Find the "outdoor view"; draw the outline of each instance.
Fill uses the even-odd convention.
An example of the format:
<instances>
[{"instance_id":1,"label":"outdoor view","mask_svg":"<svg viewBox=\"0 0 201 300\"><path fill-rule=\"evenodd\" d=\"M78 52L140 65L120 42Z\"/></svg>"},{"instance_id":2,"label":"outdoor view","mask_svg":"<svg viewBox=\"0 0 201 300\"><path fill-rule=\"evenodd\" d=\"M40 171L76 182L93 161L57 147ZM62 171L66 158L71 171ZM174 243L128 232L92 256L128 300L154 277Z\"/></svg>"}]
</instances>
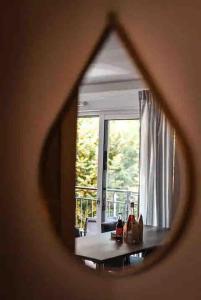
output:
<instances>
[{"instance_id":1,"label":"outdoor view","mask_svg":"<svg viewBox=\"0 0 201 300\"><path fill-rule=\"evenodd\" d=\"M126 215L130 201L134 201L136 203L135 208L135 212L137 215L138 203L139 167L139 120L108 120L108 127L107 142L108 147L107 152L106 192L106 210L105 212L106 218L116 217L120 211L124 217ZM76 171L76 227L83 228L87 217L92 217L96 216L96 212L98 181L98 167L99 127L99 117L83 117L78 119L78 125Z\"/></svg>"},{"instance_id":2,"label":"outdoor view","mask_svg":"<svg viewBox=\"0 0 201 300\"><path fill-rule=\"evenodd\" d=\"M127 220L127 216L131 201L134 201L135 205L135 215L138 215L138 197L139 175L139 120L108 120L108 161L107 165L106 188L106 218L118 216L118 213L121 213L123 218Z\"/></svg>"},{"instance_id":3,"label":"outdoor view","mask_svg":"<svg viewBox=\"0 0 201 300\"><path fill-rule=\"evenodd\" d=\"M79 228L83 228L87 217L94 217L96 214L97 190L98 161L98 150L99 128L99 117L83 117L78 119L77 124L77 146L76 169L76 226Z\"/></svg>"}]
</instances>

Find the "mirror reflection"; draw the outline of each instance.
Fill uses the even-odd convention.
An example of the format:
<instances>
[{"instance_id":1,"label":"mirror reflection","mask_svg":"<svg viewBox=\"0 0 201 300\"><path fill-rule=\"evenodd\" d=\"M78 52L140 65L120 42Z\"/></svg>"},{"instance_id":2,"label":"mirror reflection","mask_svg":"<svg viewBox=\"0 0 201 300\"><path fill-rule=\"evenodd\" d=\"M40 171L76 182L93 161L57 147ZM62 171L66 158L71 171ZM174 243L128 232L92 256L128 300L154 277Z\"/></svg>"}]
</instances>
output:
<instances>
[{"instance_id":1,"label":"mirror reflection","mask_svg":"<svg viewBox=\"0 0 201 300\"><path fill-rule=\"evenodd\" d=\"M112 33L106 41L96 58L91 64L86 73L79 88L78 103L77 130L76 182L75 193L76 208L75 223L75 253L84 265L97 270L113 271L140 264L165 242L164 238L170 230L172 222L178 203L179 184L178 177L178 166L175 151L175 131L169 124L165 115L155 100L154 95L133 63L124 46L116 34Z\"/></svg>"}]
</instances>

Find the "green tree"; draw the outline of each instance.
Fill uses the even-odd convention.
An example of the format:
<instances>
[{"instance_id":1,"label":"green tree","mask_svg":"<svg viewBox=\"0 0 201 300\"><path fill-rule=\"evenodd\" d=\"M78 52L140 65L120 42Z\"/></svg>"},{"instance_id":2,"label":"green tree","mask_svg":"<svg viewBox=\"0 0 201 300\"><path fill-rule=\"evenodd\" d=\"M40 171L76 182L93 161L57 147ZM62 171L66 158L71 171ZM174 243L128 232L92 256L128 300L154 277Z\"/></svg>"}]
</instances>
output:
<instances>
[{"instance_id":1,"label":"green tree","mask_svg":"<svg viewBox=\"0 0 201 300\"><path fill-rule=\"evenodd\" d=\"M107 188L118 188L134 190L135 186L139 184L139 120L127 120L117 121L113 120L115 121L110 121L110 129L109 127L110 136L108 154L108 175Z\"/></svg>"},{"instance_id":2,"label":"green tree","mask_svg":"<svg viewBox=\"0 0 201 300\"><path fill-rule=\"evenodd\" d=\"M99 118L78 118L77 129L78 136L77 137L76 167L76 186L84 187L88 187L97 188L97 180L98 158L98 136ZM96 206L97 190L78 189L76 191L77 202L76 205L76 225L82 228L87 217L96 215Z\"/></svg>"}]
</instances>

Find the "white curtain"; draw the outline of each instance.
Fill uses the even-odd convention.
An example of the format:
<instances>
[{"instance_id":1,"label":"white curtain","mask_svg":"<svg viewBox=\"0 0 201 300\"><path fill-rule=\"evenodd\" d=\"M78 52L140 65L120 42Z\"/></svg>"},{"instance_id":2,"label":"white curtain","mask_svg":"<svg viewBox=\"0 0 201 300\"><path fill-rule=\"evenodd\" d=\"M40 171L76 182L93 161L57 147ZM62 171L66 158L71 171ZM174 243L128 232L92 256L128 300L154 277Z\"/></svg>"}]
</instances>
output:
<instances>
[{"instance_id":1,"label":"white curtain","mask_svg":"<svg viewBox=\"0 0 201 300\"><path fill-rule=\"evenodd\" d=\"M173 202L173 178L174 150L174 136L173 131L169 125L165 116L158 106L158 105L153 99L152 93L148 90L139 91L140 113L140 203L139 207L145 224L169 228L171 224Z\"/></svg>"}]
</instances>

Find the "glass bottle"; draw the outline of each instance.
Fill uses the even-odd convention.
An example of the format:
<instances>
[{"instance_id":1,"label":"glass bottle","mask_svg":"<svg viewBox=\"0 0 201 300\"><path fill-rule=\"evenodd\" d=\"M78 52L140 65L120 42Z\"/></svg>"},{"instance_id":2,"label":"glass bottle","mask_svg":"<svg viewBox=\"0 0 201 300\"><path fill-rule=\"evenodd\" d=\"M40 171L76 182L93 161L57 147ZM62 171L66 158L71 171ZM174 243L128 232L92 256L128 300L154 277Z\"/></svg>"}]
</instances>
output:
<instances>
[{"instance_id":1,"label":"glass bottle","mask_svg":"<svg viewBox=\"0 0 201 300\"><path fill-rule=\"evenodd\" d=\"M119 214L118 219L118 221L116 225L116 240L118 241L122 241L123 239L123 223L122 219L121 214Z\"/></svg>"},{"instance_id":2,"label":"glass bottle","mask_svg":"<svg viewBox=\"0 0 201 300\"><path fill-rule=\"evenodd\" d=\"M131 202L130 205L130 212L127 222L127 230L128 232L131 228L131 223L134 223L135 222L134 209L134 202Z\"/></svg>"}]
</instances>

